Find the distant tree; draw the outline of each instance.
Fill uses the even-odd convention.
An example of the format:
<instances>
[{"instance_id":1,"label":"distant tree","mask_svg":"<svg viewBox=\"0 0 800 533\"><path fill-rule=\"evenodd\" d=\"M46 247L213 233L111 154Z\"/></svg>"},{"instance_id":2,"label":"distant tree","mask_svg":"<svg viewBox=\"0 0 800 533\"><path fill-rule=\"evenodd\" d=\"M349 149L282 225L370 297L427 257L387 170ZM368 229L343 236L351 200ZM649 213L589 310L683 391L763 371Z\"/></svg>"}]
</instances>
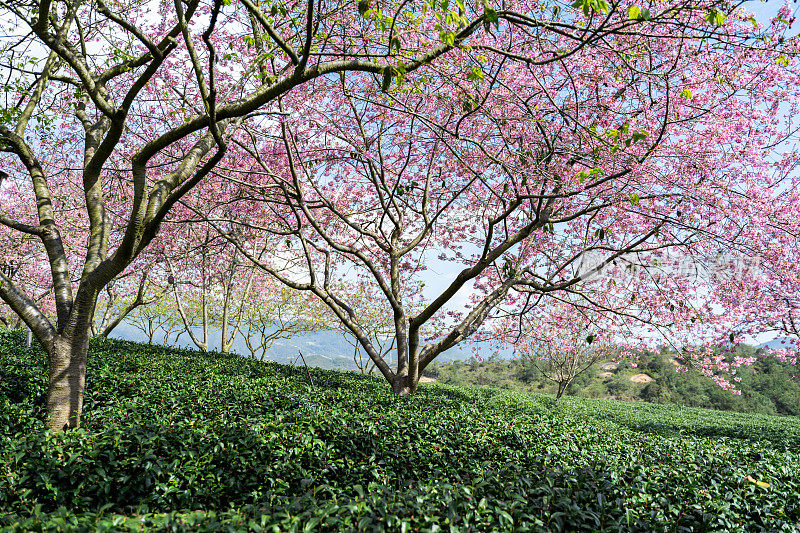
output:
<instances>
[{"instance_id":1,"label":"distant tree","mask_svg":"<svg viewBox=\"0 0 800 533\"><path fill-rule=\"evenodd\" d=\"M307 296L267 279L263 273L259 273L257 285L252 299L246 302L242 320L243 339L251 357L263 360L267 359L269 351L275 342L284 339L290 339L303 334L313 333L326 329L325 322L319 318L318 302L309 301Z\"/></svg>"},{"instance_id":2,"label":"distant tree","mask_svg":"<svg viewBox=\"0 0 800 533\"><path fill-rule=\"evenodd\" d=\"M577 377L586 372L598 362L615 355L610 335L596 326L592 321L572 307L563 305L558 309L554 309L546 316L527 316L516 344L516 354L535 367L542 376L556 385L556 400L560 398Z\"/></svg>"},{"instance_id":3,"label":"distant tree","mask_svg":"<svg viewBox=\"0 0 800 533\"><path fill-rule=\"evenodd\" d=\"M172 295L185 332L197 348L206 353L212 349L212 334L217 331L220 336L220 352L229 353L242 328L245 309L252 298L256 271L249 262L243 263L238 250L216 234L207 224L184 224L179 228L181 237L163 247L168 268ZM265 245L256 252L259 257L264 253ZM195 331L198 327L202 331L199 336Z\"/></svg>"},{"instance_id":4,"label":"distant tree","mask_svg":"<svg viewBox=\"0 0 800 533\"><path fill-rule=\"evenodd\" d=\"M175 304L169 295L164 295L158 300L147 305L137 307L128 317L128 323L134 328L144 334L149 344L156 343L167 346L175 346L185 332L182 322L175 308Z\"/></svg>"},{"instance_id":5,"label":"distant tree","mask_svg":"<svg viewBox=\"0 0 800 533\"><path fill-rule=\"evenodd\" d=\"M662 400L667 393L663 384L654 381L647 384L643 388L641 392L641 398L647 401L652 402L657 402Z\"/></svg>"},{"instance_id":6,"label":"distant tree","mask_svg":"<svg viewBox=\"0 0 800 533\"><path fill-rule=\"evenodd\" d=\"M159 283L154 273L151 265L144 265L138 273L131 271L109 283L98 297L97 311L91 326L91 332L93 336L107 337L138 308L152 304L161 299L169 290L169 286L165 282Z\"/></svg>"}]
</instances>

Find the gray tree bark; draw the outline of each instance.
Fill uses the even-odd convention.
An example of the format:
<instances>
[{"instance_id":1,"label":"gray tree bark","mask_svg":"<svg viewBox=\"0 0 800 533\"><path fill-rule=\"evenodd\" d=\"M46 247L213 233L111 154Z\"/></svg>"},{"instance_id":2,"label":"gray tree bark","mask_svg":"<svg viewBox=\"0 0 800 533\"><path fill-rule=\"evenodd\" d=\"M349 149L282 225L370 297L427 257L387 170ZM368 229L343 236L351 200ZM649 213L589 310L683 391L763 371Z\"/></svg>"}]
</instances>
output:
<instances>
[{"instance_id":1,"label":"gray tree bark","mask_svg":"<svg viewBox=\"0 0 800 533\"><path fill-rule=\"evenodd\" d=\"M85 335L79 335L75 338L67 338L59 336L55 341L49 357L49 381L47 397L47 409L49 416L47 423L48 428L55 431L61 431L79 427L83 404L83 397L86 381L86 365L88 350L88 330Z\"/></svg>"}]
</instances>

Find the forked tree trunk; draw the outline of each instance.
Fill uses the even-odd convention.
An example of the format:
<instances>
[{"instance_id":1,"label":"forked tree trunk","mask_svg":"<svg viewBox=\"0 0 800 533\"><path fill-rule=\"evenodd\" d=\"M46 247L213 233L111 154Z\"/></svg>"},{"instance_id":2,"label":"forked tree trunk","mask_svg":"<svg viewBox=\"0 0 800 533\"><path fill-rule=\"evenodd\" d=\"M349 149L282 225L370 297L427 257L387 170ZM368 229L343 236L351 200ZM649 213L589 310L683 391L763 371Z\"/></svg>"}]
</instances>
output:
<instances>
[{"instance_id":1,"label":"forked tree trunk","mask_svg":"<svg viewBox=\"0 0 800 533\"><path fill-rule=\"evenodd\" d=\"M48 428L54 431L62 431L79 427L83 403L83 394L85 386L87 353L89 336L88 331L71 339L61 336L56 338L49 356L49 379L47 399Z\"/></svg>"},{"instance_id":2,"label":"forked tree trunk","mask_svg":"<svg viewBox=\"0 0 800 533\"><path fill-rule=\"evenodd\" d=\"M571 379L565 382L558 382L558 387L557 391L556 400L559 400L563 395L566 390L570 384L572 380Z\"/></svg>"},{"instance_id":3,"label":"forked tree trunk","mask_svg":"<svg viewBox=\"0 0 800 533\"><path fill-rule=\"evenodd\" d=\"M395 374L394 380L391 383L393 392L401 396L413 395L416 391L418 383L418 376L414 377L410 375L402 373Z\"/></svg>"},{"instance_id":4,"label":"forked tree trunk","mask_svg":"<svg viewBox=\"0 0 800 533\"><path fill-rule=\"evenodd\" d=\"M409 384L409 380L407 375L401 375L396 375L392 384L392 388L394 393L402 396L406 396L412 394L411 386Z\"/></svg>"}]
</instances>

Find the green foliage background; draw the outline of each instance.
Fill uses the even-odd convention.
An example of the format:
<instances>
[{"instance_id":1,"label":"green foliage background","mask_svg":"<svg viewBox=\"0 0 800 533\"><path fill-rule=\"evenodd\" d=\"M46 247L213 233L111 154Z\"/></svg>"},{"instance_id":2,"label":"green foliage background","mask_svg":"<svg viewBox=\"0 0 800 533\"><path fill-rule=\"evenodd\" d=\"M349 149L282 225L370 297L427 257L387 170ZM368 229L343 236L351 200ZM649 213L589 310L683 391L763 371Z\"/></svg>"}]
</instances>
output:
<instances>
[{"instance_id":1,"label":"green foliage background","mask_svg":"<svg viewBox=\"0 0 800 533\"><path fill-rule=\"evenodd\" d=\"M44 430L45 358L39 349L26 350L21 335L0 331L0 527L12 531L49 530L112 530L423 531L621 531L794 531L800 523L800 427L797 418L720 412L654 404L566 398L555 405L550 396L496 389L426 385L412 398L396 398L381 379L340 372L311 369L315 388L311 389L305 370L216 354L206 355L120 341L92 342L83 429L55 435Z\"/></svg>"},{"instance_id":2,"label":"green foliage background","mask_svg":"<svg viewBox=\"0 0 800 533\"><path fill-rule=\"evenodd\" d=\"M636 360L621 363L618 368L603 374L598 365L577 377L567 390L566 394L590 398L605 398L644 401L743 412L800 416L800 369L771 357L760 357L755 347L743 345L739 347L736 354L745 357L757 355L755 365L740 368L737 373L742 381L736 384L742 394L736 395L722 389L712 380L698 371L676 372L674 351L642 352ZM505 360L494 357L484 361L473 360L434 363L426 369L425 375L436 378L440 383L462 386L485 386L541 393L553 393L556 386L539 373L534 365L521 360ZM634 383L629 379L634 375L643 373L654 379L648 383Z\"/></svg>"}]
</instances>

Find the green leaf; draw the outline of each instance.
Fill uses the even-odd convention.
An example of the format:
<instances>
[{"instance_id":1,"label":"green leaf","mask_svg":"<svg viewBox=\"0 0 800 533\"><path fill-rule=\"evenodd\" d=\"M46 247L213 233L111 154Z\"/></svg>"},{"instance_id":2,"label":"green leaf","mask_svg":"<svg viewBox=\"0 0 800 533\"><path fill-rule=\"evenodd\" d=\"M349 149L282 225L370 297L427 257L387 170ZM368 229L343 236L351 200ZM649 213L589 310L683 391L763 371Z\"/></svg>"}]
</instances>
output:
<instances>
[{"instance_id":1,"label":"green leaf","mask_svg":"<svg viewBox=\"0 0 800 533\"><path fill-rule=\"evenodd\" d=\"M631 203L631 204L636 205L638 206L640 202L640 198L638 194L632 191L629 195L629 199Z\"/></svg>"},{"instance_id":2,"label":"green leaf","mask_svg":"<svg viewBox=\"0 0 800 533\"><path fill-rule=\"evenodd\" d=\"M467 77L471 81L482 81L485 79L485 75L482 69L478 67L474 67L469 73Z\"/></svg>"},{"instance_id":3,"label":"green leaf","mask_svg":"<svg viewBox=\"0 0 800 533\"><path fill-rule=\"evenodd\" d=\"M388 68L384 68L381 89L384 92L388 92L392 79L395 74L394 68L390 67L386 67Z\"/></svg>"},{"instance_id":4,"label":"green leaf","mask_svg":"<svg viewBox=\"0 0 800 533\"><path fill-rule=\"evenodd\" d=\"M455 45L455 35L453 32L449 31L442 27L439 35L441 42L451 47Z\"/></svg>"},{"instance_id":5,"label":"green leaf","mask_svg":"<svg viewBox=\"0 0 800 533\"><path fill-rule=\"evenodd\" d=\"M499 16L494 8L489 4L487 0L483 0L482 3L484 10L484 24L488 26L489 24L493 24L497 27L499 23Z\"/></svg>"},{"instance_id":6,"label":"green leaf","mask_svg":"<svg viewBox=\"0 0 800 533\"><path fill-rule=\"evenodd\" d=\"M714 9L707 14L705 18L706 22L711 25L717 27L724 25L727 20L727 16L720 10Z\"/></svg>"},{"instance_id":7,"label":"green leaf","mask_svg":"<svg viewBox=\"0 0 800 533\"><path fill-rule=\"evenodd\" d=\"M631 6L628 10L628 18L631 20L636 20L640 19L641 15L641 11L640 7L636 6Z\"/></svg>"}]
</instances>

